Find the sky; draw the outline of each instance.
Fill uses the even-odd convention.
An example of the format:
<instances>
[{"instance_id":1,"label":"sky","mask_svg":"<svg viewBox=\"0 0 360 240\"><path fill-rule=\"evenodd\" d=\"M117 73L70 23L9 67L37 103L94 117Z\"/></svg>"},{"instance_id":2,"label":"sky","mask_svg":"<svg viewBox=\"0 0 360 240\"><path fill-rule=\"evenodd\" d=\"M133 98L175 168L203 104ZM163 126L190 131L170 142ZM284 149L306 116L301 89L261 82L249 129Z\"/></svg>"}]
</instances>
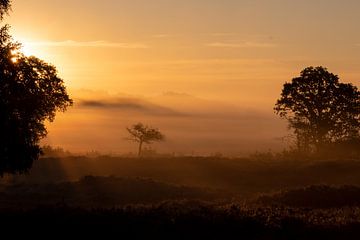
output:
<instances>
[{"instance_id":1,"label":"sky","mask_svg":"<svg viewBox=\"0 0 360 240\"><path fill-rule=\"evenodd\" d=\"M132 98L177 109L180 101L186 96L204 100L216 102L219 109L233 109L233 114L255 111L259 114L273 114L272 108L280 93L283 83L297 76L301 70L308 66L325 66L332 72L339 75L342 81L360 85L360 33L358 24L360 20L360 2L356 0L304 0L300 1L278 0L94 0L14 0L11 15L4 20L11 25L14 38L24 44L24 53L39 57L55 65L73 97L81 102L84 96L95 100ZM69 147L73 145L58 134L50 135L55 141ZM60 132L59 123L50 127L53 132ZM72 113L67 116L67 127L72 120ZM280 131L271 135L271 139L284 132ZM60 116L59 122L63 122L66 117ZM97 109L93 109L93 115L99 114ZM116 111L107 109L107 114ZM80 104L76 104L75 109L80 108ZM190 100L187 109L192 105ZM225 116L224 121L230 120ZM215 124L222 125L223 121Z\"/></svg>"}]
</instances>

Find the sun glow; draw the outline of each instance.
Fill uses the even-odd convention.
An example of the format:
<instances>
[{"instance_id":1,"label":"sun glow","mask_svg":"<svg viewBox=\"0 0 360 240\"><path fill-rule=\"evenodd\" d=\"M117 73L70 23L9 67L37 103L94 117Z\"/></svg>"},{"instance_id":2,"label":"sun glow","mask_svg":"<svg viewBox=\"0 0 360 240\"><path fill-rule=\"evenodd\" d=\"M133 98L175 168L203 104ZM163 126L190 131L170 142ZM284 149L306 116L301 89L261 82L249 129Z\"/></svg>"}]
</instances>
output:
<instances>
[{"instance_id":1,"label":"sun glow","mask_svg":"<svg viewBox=\"0 0 360 240\"><path fill-rule=\"evenodd\" d=\"M26 56L31 56L36 55L36 50L29 44L25 42L22 43L21 52Z\"/></svg>"},{"instance_id":2,"label":"sun glow","mask_svg":"<svg viewBox=\"0 0 360 240\"><path fill-rule=\"evenodd\" d=\"M19 48L19 53L23 54L26 57L34 56L47 62L49 62L53 63L54 61L55 60L51 57L52 53L51 50L54 50L52 49L44 48L42 45L35 41L27 39L28 40L22 39L21 38L17 41L21 44L20 50Z\"/></svg>"},{"instance_id":3,"label":"sun glow","mask_svg":"<svg viewBox=\"0 0 360 240\"><path fill-rule=\"evenodd\" d=\"M11 59L14 64L18 60L16 56L21 53L25 55L27 57L36 55L36 50L29 44L25 42L21 42L21 48L17 50L15 50L11 53L15 56Z\"/></svg>"}]
</instances>

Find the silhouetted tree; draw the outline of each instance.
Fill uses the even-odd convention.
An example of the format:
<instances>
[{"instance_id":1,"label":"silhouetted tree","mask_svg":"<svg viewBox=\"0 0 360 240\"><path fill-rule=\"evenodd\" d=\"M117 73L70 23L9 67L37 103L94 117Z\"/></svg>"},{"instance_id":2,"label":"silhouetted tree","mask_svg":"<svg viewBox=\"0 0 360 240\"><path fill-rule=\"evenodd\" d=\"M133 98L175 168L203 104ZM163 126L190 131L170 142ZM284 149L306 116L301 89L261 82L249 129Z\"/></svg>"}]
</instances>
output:
<instances>
[{"instance_id":1,"label":"silhouetted tree","mask_svg":"<svg viewBox=\"0 0 360 240\"><path fill-rule=\"evenodd\" d=\"M72 105L72 101L68 95L62 79L59 78L55 67L35 57L27 57L21 53L21 45L13 41L9 33L9 26L7 25L0 29L0 136L0 175L7 173L22 173L26 172L31 168L33 161L39 158L41 150L38 144L41 138L45 137L47 133L46 128L44 123L46 120L53 121L57 110L65 111L68 106ZM0 0L0 17L9 9L9 1Z\"/></svg>"},{"instance_id":2,"label":"silhouetted tree","mask_svg":"<svg viewBox=\"0 0 360 240\"><path fill-rule=\"evenodd\" d=\"M10 5L11 1L9 0L0 0L0 21L3 17L3 15L9 11L11 4Z\"/></svg>"},{"instance_id":3,"label":"silhouetted tree","mask_svg":"<svg viewBox=\"0 0 360 240\"><path fill-rule=\"evenodd\" d=\"M338 76L328 72L326 68L322 67L308 67L301 72L300 77L293 78L291 83L285 83L281 95L274 108L275 112L283 118L287 119L289 123L289 127L293 129L296 136L299 150L308 152L314 150L319 151L330 144L351 139L359 138L360 124L360 93L357 88L351 84L340 83Z\"/></svg>"},{"instance_id":4,"label":"silhouetted tree","mask_svg":"<svg viewBox=\"0 0 360 240\"><path fill-rule=\"evenodd\" d=\"M156 141L162 141L166 138L165 137L158 129L152 128L141 123L136 123L138 124L135 124L129 128L129 127L126 128L130 135L130 138L127 139L138 143L139 144L138 149L138 156L141 156L143 143L150 144Z\"/></svg>"}]
</instances>

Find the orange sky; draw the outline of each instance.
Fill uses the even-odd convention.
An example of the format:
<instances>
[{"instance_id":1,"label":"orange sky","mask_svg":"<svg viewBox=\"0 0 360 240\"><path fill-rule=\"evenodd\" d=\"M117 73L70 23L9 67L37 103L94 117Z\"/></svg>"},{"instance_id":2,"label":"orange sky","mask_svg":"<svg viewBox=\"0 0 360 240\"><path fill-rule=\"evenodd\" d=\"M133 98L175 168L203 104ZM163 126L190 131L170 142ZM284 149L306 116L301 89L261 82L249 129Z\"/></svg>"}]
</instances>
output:
<instances>
[{"instance_id":1,"label":"orange sky","mask_svg":"<svg viewBox=\"0 0 360 240\"><path fill-rule=\"evenodd\" d=\"M23 43L25 54L33 54L56 65L74 98L80 98L79 89L97 91L92 98L97 98L100 90L112 94L120 93L143 98L162 96L164 92L184 93L204 99L220 101L233 104L240 109L259 109L271 115L273 105L279 95L283 83L298 75L303 68L312 65L322 65L327 67L344 81L360 85L360 34L358 30L360 2L356 0L339 1L335 0L307 0L299 1L277 0L105 0L14 0L11 15L4 20L11 24L14 38Z\"/></svg>"}]
</instances>

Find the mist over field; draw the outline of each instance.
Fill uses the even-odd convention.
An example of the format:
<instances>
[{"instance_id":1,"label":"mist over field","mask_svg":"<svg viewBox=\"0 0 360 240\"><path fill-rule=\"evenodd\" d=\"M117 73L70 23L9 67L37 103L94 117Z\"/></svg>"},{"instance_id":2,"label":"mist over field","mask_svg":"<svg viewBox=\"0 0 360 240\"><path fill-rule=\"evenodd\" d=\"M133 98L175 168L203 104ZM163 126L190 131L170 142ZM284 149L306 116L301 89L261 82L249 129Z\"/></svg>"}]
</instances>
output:
<instances>
[{"instance_id":1,"label":"mist over field","mask_svg":"<svg viewBox=\"0 0 360 240\"><path fill-rule=\"evenodd\" d=\"M167 92L161 95L149 97L101 94L92 92L81 91L74 95L75 99L74 107L70 108L66 114L59 114L54 123L48 124L49 134L43 143L61 147L73 152L81 152L98 151L104 153L122 154L136 151L136 147L132 142L126 141L127 133L125 128L136 122L144 122L161 130L166 135L166 141L160 144L150 146L160 153L172 154L199 155L223 154L229 156L242 156L259 151L278 151L284 148L284 142L283 137L287 135L287 123L281 120L273 113L272 109L265 109L260 106L242 108L237 105L225 102L207 100L183 93Z\"/></svg>"}]
</instances>

